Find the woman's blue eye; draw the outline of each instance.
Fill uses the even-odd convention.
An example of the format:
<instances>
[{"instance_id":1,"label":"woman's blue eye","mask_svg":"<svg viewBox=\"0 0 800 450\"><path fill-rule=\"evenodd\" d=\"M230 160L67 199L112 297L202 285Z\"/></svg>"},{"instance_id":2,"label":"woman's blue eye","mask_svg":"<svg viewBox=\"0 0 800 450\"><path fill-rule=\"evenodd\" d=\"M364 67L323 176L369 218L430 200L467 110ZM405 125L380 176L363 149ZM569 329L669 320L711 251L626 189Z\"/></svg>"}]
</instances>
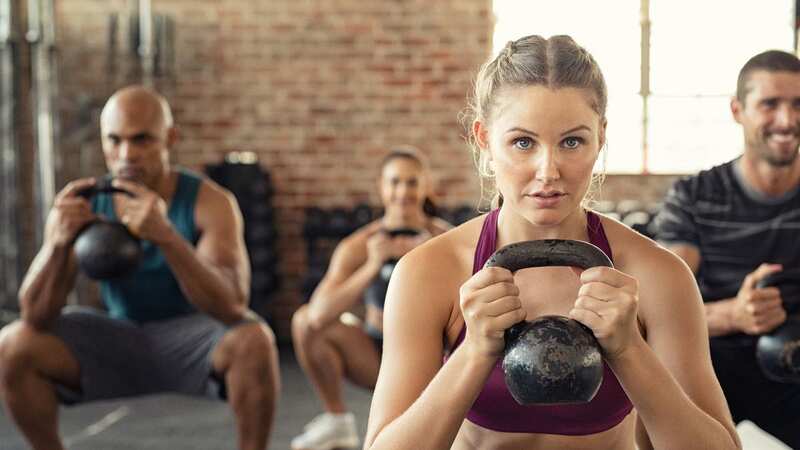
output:
<instances>
[{"instance_id":1,"label":"woman's blue eye","mask_svg":"<svg viewBox=\"0 0 800 450\"><path fill-rule=\"evenodd\" d=\"M563 140L563 146L569 149L576 149L583 141L582 139L575 137L569 137Z\"/></svg>"},{"instance_id":2,"label":"woman's blue eye","mask_svg":"<svg viewBox=\"0 0 800 450\"><path fill-rule=\"evenodd\" d=\"M520 149L525 150L529 149L533 146L533 142L530 138L524 137L520 137L522 138L518 138L513 141L513 145Z\"/></svg>"}]
</instances>

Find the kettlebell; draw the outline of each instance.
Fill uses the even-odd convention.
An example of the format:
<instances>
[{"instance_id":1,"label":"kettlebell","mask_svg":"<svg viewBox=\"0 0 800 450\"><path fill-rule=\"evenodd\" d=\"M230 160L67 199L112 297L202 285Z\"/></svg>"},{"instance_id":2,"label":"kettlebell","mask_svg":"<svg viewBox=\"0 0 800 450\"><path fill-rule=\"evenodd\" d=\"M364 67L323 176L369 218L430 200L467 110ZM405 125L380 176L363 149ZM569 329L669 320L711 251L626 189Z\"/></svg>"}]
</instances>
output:
<instances>
[{"instance_id":1,"label":"kettlebell","mask_svg":"<svg viewBox=\"0 0 800 450\"><path fill-rule=\"evenodd\" d=\"M367 288L365 295L365 299L368 304L373 304L383 310L385 299L389 281L395 267L399 260L395 258L391 258L385 261L374 280ZM391 238L402 236L412 237L419 235L419 230L411 228L398 228L394 229L386 229L379 231L386 234Z\"/></svg>"},{"instance_id":2,"label":"kettlebell","mask_svg":"<svg viewBox=\"0 0 800 450\"><path fill-rule=\"evenodd\" d=\"M759 336L756 347L756 358L762 371L767 378L774 381L788 383L800 383L800 319L796 317L789 317L786 321L770 333ZM788 314L795 313L800 299L800 269L787 269L767 275L756 284L756 288L776 287L780 290L784 307Z\"/></svg>"},{"instance_id":3,"label":"kettlebell","mask_svg":"<svg viewBox=\"0 0 800 450\"><path fill-rule=\"evenodd\" d=\"M85 226L79 233L74 244L74 248L80 269L89 277L96 280L108 280L121 278L135 271L141 261L142 255L140 240L131 233L125 225L120 222L101 217L98 218ZM96 195L120 193L133 197L132 193L111 185L111 178L105 177L98 180L95 185L81 191L77 194L89 200Z\"/></svg>"},{"instance_id":4,"label":"kettlebell","mask_svg":"<svg viewBox=\"0 0 800 450\"><path fill-rule=\"evenodd\" d=\"M590 329L579 322L564 316L546 315L531 321L523 321L514 325L504 332L505 346L502 364L506 384L513 398L521 405L581 404L591 401L598 391L603 380L603 366L600 346ZM574 266L586 269L597 266L614 267L609 258L596 246L583 241L556 239L522 241L498 249L489 259L483 267L502 267L514 272L525 268L555 266Z\"/></svg>"}]
</instances>

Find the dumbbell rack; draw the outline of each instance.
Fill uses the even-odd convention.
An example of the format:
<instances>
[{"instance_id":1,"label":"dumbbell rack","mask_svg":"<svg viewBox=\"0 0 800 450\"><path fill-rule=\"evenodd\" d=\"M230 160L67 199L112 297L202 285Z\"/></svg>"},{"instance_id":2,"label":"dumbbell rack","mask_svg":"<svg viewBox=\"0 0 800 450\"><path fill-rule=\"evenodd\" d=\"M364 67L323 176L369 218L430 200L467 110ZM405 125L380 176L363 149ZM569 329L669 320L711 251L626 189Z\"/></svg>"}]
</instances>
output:
<instances>
[{"instance_id":1,"label":"dumbbell rack","mask_svg":"<svg viewBox=\"0 0 800 450\"><path fill-rule=\"evenodd\" d=\"M206 172L210 178L232 192L236 198L243 216L245 241L249 256L252 271L250 306L258 313L265 315L264 307L280 286L280 279L278 271L279 259L277 248L277 232L275 210L272 205L273 188L269 172L260 165L253 154L236 152L227 155L225 161L219 164L206 166Z\"/></svg>"}]
</instances>

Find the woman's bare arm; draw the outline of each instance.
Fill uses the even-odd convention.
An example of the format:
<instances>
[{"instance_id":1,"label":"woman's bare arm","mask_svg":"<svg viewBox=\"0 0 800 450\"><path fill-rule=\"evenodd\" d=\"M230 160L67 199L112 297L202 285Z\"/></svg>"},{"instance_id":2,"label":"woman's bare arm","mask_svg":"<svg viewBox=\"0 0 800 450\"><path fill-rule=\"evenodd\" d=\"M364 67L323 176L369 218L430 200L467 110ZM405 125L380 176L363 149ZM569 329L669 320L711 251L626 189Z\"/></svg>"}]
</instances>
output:
<instances>
[{"instance_id":1,"label":"woman's bare arm","mask_svg":"<svg viewBox=\"0 0 800 450\"><path fill-rule=\"evenodd\" d=\"M462 345L452 353L446 363L442 364L444 332L462 280L451 273L453 264L432 251L415 251L404 257L395 269L390 283L384 319L384 350L381 368L371 407L368 431L364 449L427 449L436 450L450 448L469 409L478 395L497 360L470 353L470 347Z\"/></svg>"},{"instance_id":2,"label":"woman's bare arm","mask_svg":"<svg viewBox=\"0 0 800 450\"><path fill-rule=\"evenodd\" d=\"M381 267L374 264L367 264L366 240L364 236L352 235L338 244L331 258L328 269L310 299L309 312L311 326L316 329L320 329L335 320L361 300L366 289L376 276Z\"/></svg>"},{"instance_id":3,"label":"woman's bare arm","mask_svg":"<svg viewBox=\"0 0 800 450\"><path fill-rule=\"evenodd\" d=\"M633 244L642 254L627 264L629 273L638 279L640 288L639 316L646 328L647 340L616 360L609 362L638 411L640 423L648 432L638 432L640 448L689 448L732 449L741 448L725 399L710 362L707 327L705 321L702 301L691 271L679 258L647 241L641 240Z\"/></svg>"}]
</instances>

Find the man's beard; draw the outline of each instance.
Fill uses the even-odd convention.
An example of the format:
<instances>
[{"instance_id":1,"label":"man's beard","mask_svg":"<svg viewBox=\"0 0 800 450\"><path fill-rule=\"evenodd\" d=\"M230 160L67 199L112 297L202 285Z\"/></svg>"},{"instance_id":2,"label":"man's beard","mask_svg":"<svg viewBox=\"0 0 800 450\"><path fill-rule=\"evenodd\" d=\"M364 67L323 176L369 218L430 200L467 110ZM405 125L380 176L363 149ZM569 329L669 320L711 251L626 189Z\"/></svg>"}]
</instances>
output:
<instances>
[{"instance_id":1,"label":"man's beard","mask_svg":"<svg viewBox=\"0 0 800 450\"><path fill-rule=\"evenodd\" d=\"M793 151L786 155L784 155L781 151L771 148L769 144L769 133L768 135L763 136L760 142L758 156L762 160L771 166L777 168L787 167L793 165L798 155L798 149L800 146L795 147ZM794 134L797 135L796 131Z\"/></svg>"},{"instance_id":2,"label":"man's beard","mask_svg":"<svg viewBox=\"0 0 800 450\"><path fill-rule=\"evenodd\" d=\"M797 148L788 155L784 156L772 151L768 146L762 146L759 154L760 158L772 167L779 168L787 167L793 165L798 155L798 150Z\"/></svg>"}]
</instances>

